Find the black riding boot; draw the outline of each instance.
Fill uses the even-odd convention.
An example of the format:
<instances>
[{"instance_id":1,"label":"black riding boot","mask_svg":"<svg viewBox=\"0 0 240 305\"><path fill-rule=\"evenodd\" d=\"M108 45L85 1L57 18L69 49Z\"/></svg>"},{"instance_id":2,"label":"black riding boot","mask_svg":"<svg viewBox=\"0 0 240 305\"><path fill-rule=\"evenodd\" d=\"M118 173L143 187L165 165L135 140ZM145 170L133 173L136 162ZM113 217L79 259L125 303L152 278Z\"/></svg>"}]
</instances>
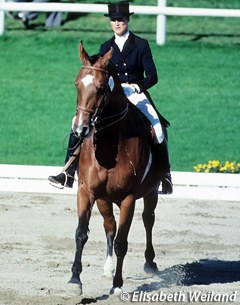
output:
<instances>
[{"instance_id":1,"label":"black riding boot","mask_svg":"<svg viewBox=\"0 0 240 305\"><path fill-rule=\"evenodd\" d=\"M167 142L165 139L161 144L157 144L156 146L157 152L159 159L159 166L162 173L162 193L165 194L171 194L173 191L173 186L171 178L170 169L169 155L168 152Z\"/></svg>"},{"instance_id":2,"label":"black riding boot","mask_svg":"<svg viewBox=\"0 0 240 305\"><path fill-rule=\"evenodd\" d=\"M64 188L65 186L71 188L73 187L75 173L77 169L79 159L79 155L77 155L74 160L66 170L55 176L49 176L48 179L52 184L56 185L61 184ZM68 147L66 156L65 160L65 164L67 163L70 158L74 155L74 152L77 147L79 140L80 139L76 137L73 132L71 132L69 138Z\"/></svg>"}]
</instances>

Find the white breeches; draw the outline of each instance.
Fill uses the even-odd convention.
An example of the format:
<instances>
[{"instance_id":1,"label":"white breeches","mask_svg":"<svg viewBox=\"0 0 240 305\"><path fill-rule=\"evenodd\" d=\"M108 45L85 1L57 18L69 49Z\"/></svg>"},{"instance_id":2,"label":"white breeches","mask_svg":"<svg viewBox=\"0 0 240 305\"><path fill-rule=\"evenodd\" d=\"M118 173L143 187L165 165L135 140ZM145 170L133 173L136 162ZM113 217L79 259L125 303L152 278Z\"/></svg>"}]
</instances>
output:
<instances>
[{"instance_id":1,"label":"white breeches","mask_svg":"<svg viewBox=\"0 0 240 305\"><path fill-rule=\"evenodd\" d=\"M158 144L162 143L164 139L164 135L162 127L160 121L156 112L154 108L144 93L138 93L135 91L133 86L129 84L123 83L122 85L124 92L126 96L129 100L132 103L147 117L153 127L153 128L155 132L155 137L154 141Z\"/></svg>"}]
</instances>

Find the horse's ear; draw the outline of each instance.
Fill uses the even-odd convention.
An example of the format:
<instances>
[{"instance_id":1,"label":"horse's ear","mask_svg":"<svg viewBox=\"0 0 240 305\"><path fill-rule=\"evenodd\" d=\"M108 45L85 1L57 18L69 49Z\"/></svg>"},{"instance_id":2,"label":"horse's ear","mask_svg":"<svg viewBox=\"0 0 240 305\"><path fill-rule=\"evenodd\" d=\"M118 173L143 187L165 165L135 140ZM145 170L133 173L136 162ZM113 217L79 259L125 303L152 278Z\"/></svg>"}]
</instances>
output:
<instances>
[{"instance_id":1,"label":"horse's ear","mask_svg":"<svg viewBox=\"0 0 240 305\"><path fill-rule=\"evenodd\" d=\"M84 50L82 39L79 46L79 56L82 63L82 64L86 64L86 62L90 61L88 60L89 56L85 49Z\"/></svg>"},{"instance_id":2,"label":"horse's ear","mask_svg":"<svg viewBox=\"0 0 240 305\"><path fill-rule=\"evenodd\" d=\"M111 46L111 49L103 56L102 60L102 64L106 67L108 65L109 61L111 58L113 54L113 49Z\"/></svg>"}]
</instances>

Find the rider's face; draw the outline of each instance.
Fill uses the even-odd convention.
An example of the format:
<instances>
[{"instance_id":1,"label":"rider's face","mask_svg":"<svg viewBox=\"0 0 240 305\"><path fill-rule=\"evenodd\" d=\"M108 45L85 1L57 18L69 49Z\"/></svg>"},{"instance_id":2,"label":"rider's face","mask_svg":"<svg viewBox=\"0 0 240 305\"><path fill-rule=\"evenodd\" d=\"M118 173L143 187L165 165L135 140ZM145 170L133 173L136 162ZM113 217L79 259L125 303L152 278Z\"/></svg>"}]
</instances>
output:
<instances>
[{"instance_id":1,"label":"rider's face","mask_svg":"<svg viewBox=\"0 0 240 305\"><path fill-rule=\"evenodd\" d=\"M127 32L128 28L129 19L127 17L124 17L120 18L110 18L110 21L111 27L115 34L119 35L120 36L124 35Z\"/></svg>"}]
</instances>

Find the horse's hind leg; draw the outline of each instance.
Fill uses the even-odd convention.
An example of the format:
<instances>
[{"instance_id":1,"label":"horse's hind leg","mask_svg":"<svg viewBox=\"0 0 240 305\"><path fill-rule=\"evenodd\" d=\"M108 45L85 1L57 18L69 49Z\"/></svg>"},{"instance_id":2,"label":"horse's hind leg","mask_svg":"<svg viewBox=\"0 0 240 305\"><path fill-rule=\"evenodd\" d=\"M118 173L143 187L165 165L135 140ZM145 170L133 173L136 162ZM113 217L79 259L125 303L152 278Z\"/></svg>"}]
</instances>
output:
<instances>
[{"instance_id":1,"label":"horse's hind leg","mask_svg":"<svg viewBox=\"0 0 240 305\"><path fill-rule=\"evenodd\" d=\"M155 210L158 200L158 193L159 192L155 191L146 196L145 198L144 196L144 209L142 215L142 217L144 225L146 232L146 241L145 260L144 268L145 272L150 273L156 273L158 270L156 263L154 262L155 254L152 242L152 230L155 220Z\"/></svg>"},{"instance_id":2,"label":"horse's hind leg","mask_svg":"<svg viewBox=\"0 0 240 305\"><path fill-rule=\"evenodd\" d=\"M106 261L104 267L104 271L103 275L108 277L112 277L113 275L114 268L113 267L113 257L112 259L113 251L113 242L115 237L116 231L116 223L113 212L113 206L112 202L108 202L103 200L97 200L97 204L99 211L103 217L104 221L104 227L106 235L107 241L107 256Z\"/></svg>"}]
</instances>

